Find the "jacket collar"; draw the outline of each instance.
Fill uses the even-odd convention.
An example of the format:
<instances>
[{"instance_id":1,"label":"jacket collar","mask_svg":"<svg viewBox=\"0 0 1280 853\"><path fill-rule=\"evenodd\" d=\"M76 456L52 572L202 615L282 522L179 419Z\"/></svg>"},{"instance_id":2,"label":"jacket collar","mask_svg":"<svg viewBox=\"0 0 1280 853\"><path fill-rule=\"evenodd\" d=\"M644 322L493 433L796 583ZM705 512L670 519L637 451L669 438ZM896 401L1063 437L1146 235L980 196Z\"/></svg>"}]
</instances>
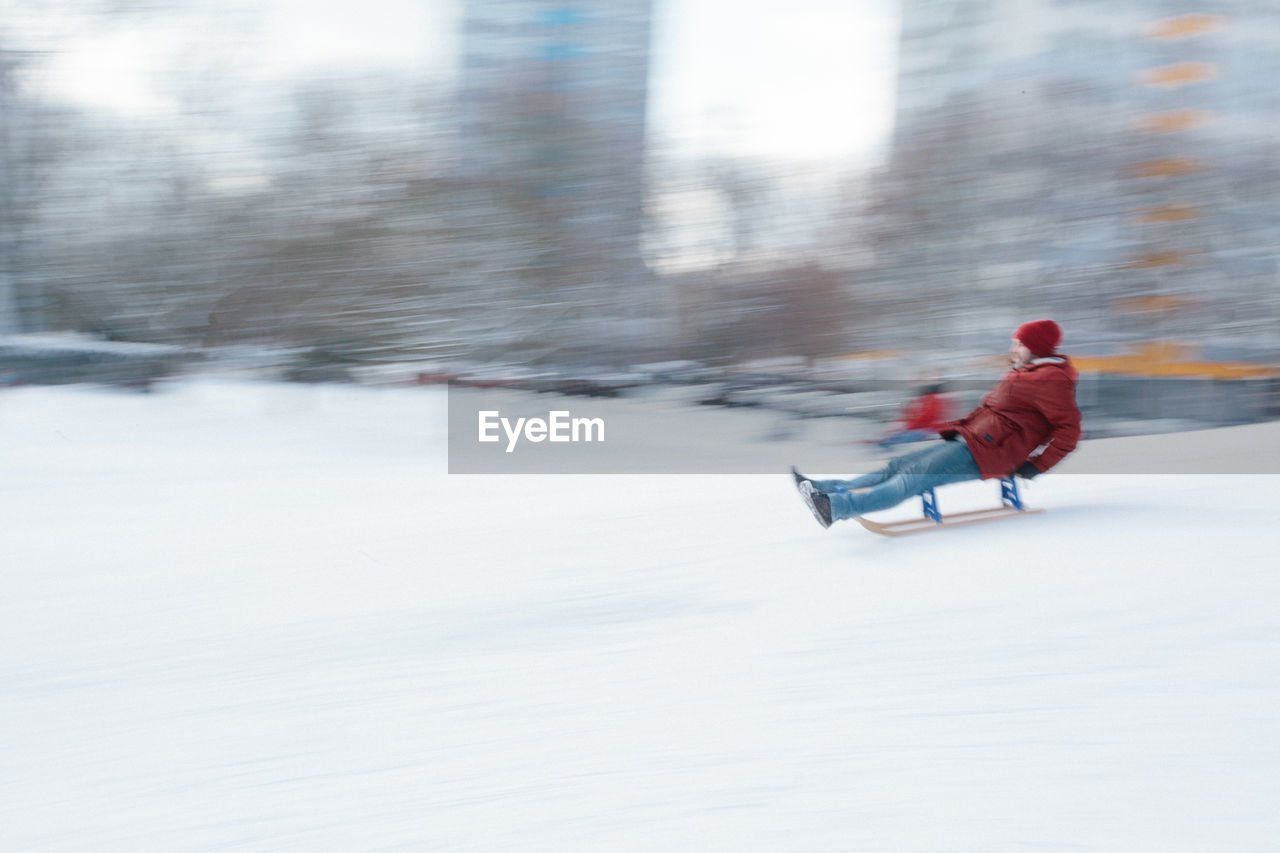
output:
<instances>
[{"instance_id":1,"label":"jacket collar","mask_svg":"<svg viewBox=\"0 0 1280 853\"><path fill-rule=\"evenodd\" d=\"M1030 371L1042 367L1048 366L1069 365L1068 358L1056 356L1037 357L1033 358L1022 366L1015 369L1017 371Z\"/></svg>"}]
</instances>

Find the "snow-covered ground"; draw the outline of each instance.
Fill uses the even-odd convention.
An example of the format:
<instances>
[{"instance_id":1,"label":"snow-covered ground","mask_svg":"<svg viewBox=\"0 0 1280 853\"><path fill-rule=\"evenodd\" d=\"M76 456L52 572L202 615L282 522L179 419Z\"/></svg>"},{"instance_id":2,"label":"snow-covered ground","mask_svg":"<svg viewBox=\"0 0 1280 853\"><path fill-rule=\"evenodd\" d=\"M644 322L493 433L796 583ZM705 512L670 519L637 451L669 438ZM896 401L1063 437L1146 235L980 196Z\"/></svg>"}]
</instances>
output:
<instances>
[{"instance_id":1,"label":"snow-covered ground","mask_svg":"<svg viewBox=\"0 0 1280 853\"><path fill-rule=\"evenodd\" d=\"M380 390L188 381L149 395L71 388L19 388L0 395L0 849L48 851L300 850L733 851L1272 851L1280 838L1280 569L1280 509L1274 476L1053 474L1031 483L1027 499L1047 514L892 541L847 523L822 532L799 501L787 475L695 477L446 476L444 395L437 389ZM1270 424L1214 446L1274 457L1280 428ZM944 510L995 502L992 483L956 485L940 493ZM1141 452L1144 439L1087 442L1078 455Z\"/></svg>"}]
</instances>

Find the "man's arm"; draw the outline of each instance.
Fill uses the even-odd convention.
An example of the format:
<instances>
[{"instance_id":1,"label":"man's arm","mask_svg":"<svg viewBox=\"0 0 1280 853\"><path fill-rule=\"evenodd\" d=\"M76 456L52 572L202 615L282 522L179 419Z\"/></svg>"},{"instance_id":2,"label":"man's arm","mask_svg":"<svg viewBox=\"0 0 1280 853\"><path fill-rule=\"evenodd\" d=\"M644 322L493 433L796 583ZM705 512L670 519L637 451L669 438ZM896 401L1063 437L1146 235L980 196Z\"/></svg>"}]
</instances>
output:
<instances>
[{"instance_id":1,"label":"man's arm","mask_svg":"<svg viewBox=\"0 0 1280 853\"><path fill-rule=\"evenodd\" d=\"M1064 378L1046 381L1041 392L1040 410L1050 426L1050 433L1044 449L1040 454L1029 458L1016 473L1028 479L1051 469L1076 448L1081 434L1081 416L1076 402L1074 384Z\"/></svg>"}]
</instances>

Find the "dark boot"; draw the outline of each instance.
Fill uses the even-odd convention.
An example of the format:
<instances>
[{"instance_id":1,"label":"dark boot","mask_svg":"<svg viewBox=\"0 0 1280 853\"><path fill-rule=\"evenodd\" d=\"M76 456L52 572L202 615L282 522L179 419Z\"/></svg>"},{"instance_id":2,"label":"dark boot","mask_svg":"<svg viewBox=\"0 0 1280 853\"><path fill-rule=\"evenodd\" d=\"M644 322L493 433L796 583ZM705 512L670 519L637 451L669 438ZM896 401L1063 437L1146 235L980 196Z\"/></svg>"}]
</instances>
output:
<instances>
[{"instance_id":1,"label":"dark boot","mask_svg":"<svg viewBox=\"0 0 1280 853\"><path fill-rule=\"evenodd\" d=\"M830 498L825 494L816 490L808 480L803 480L797 484L802 497L816 519L824 529L829 528L833 522Z\"/></svg>"}]
</instances>

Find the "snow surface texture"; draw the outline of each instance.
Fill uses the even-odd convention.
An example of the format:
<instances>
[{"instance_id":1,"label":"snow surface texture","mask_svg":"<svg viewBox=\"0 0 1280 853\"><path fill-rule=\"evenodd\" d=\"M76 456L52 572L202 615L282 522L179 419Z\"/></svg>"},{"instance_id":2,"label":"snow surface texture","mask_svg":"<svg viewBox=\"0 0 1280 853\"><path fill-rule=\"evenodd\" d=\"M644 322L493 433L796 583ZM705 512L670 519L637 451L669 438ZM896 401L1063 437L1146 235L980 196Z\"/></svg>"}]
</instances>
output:
<instances>
[{"instance_id":1,"label":"snow surface texture","mask_svg":"<svg viewBox=\"0 0 1280 853\"><path fill-rule=\"evenodd\" d=\"M1000 851L1005 850L1200 851L1273 850L1280 836L1280 615L1280 521L1273 477L1046 475L1025 490L1044 515L891 541L847 523L822 532L796 496L789 477L446 477L443 392L197 382L143 395L84 389L20 388L0 395L0 511L5 522L0 605L0 850ZM939 492L944 511L994 503L994 485L958 485Z\"/></svg>"}]
</instances>

